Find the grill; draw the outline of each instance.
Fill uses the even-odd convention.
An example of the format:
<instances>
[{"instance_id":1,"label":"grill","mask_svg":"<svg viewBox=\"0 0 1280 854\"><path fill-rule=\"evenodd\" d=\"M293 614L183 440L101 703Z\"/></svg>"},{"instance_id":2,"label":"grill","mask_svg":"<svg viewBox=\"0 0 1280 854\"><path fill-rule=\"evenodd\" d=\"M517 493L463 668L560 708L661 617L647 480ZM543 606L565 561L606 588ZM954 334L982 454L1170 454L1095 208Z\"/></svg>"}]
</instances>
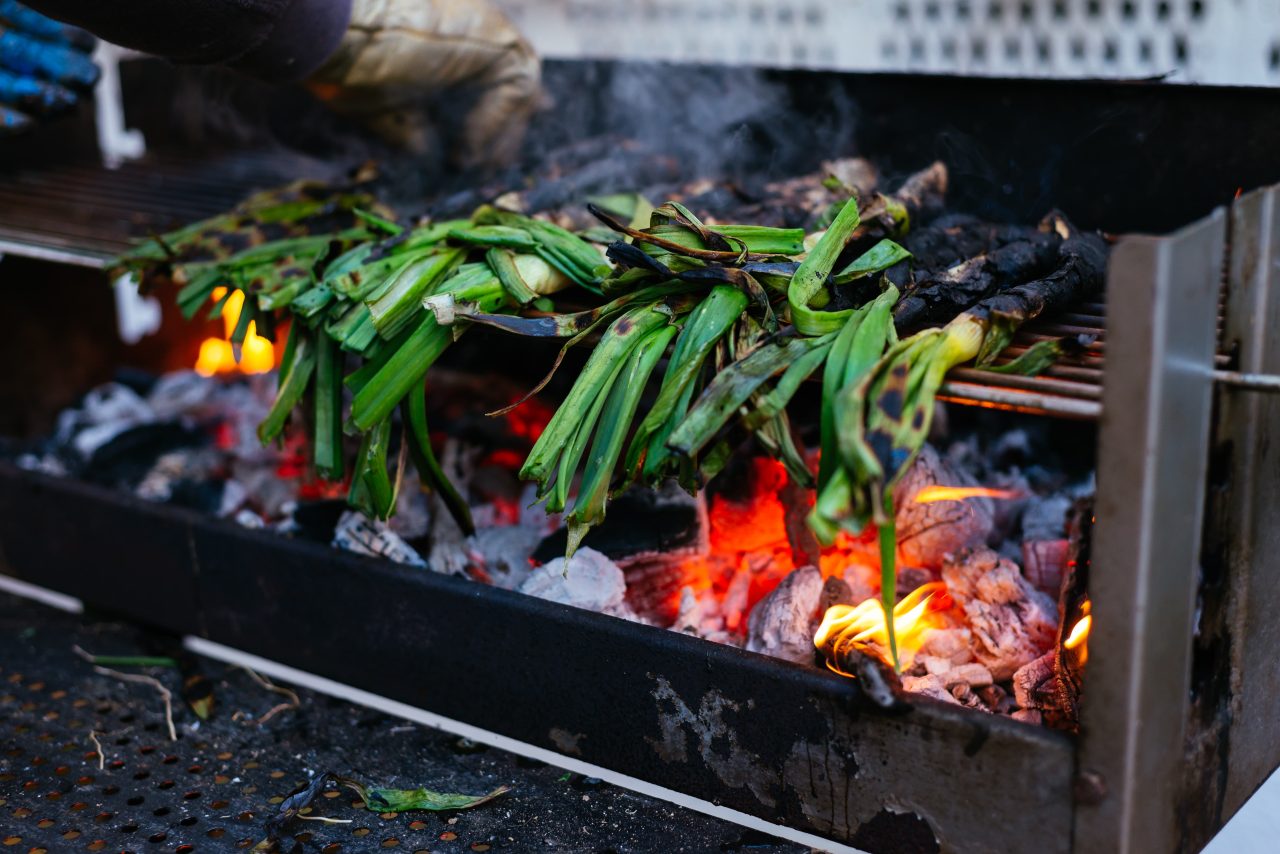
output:
<instances>
[{"instance_id":1,"label":"grill","mask_svg":"<svg viewBox=\"0 0 1280 854\"><path fill-rule=\"evenodd\" d=\"M0 181L0 252L97 268L138 240L223 212L255 190L306 177L331 178L334 169L296 155L255 152L229 152L200 157L154 154L111 171L91 162L12 173Z\"/></svg>"},{"instance_id":2,"label":"grill","mask_svg":"<svg viewBox=\"0 0 1280 854\"><path fill-rule=\"evenodd\" d=\"M1008 356L1050 336L1093 336L1085 351L1030 379L955 370L942 391L953 402L1096 423L1098 484L1090 593L1095 604L1080 738L922 701L905 711L879 707L860 683L671 633L227 524L196 514L0 464L0 546L8 572L61 589L114 612L274 659L472 725L867 850L1188 851L1208 840L1280 760L1266 727L1279 696L1269 615L1279 608L1280 531L1268 523L1280 507L1274 478L1278 398L1254 392L1280 387L1280 350L1263 332L1276 326L1280 190L1259 188L1280 181L1270 142L1280 134L1280 111L1270 93L1239 89L1175 89L1136 84L1066 83L702 69L703 92L768 92L765 114L736 122L749 150L744 169L767 163L796 175L836 148L851 148L898 175L940 157L953 169L952 205L993 221L1031 222L1056 205L1079 225L1116 234L1104 300L1025 327ZM574 94L594 122L625 134L679 147L680 118L659 122L631 94L635 78L676 84L695 71L585 62L550 65L552 90ZM123 180L68 170L99 186L111 231L32 224L19 206L0 205L8 251L69 252L100 258L149 226L130 218L140 208L155 222L185 218ZM0 198L15 199L13 185L77 188L32 174L11 176ZM779 133L774 99L785 96L786 115L814 116ZM194 214L225 208L226 196L184 200ZM196 161L173 158L172 182L184 168L216 174ZM717 137L714 121L698 116L698 140ZM43 222L60 220L52 190ZM573 137L581 127L552 128L546 134Z\"/></svg>"}]
</instances>

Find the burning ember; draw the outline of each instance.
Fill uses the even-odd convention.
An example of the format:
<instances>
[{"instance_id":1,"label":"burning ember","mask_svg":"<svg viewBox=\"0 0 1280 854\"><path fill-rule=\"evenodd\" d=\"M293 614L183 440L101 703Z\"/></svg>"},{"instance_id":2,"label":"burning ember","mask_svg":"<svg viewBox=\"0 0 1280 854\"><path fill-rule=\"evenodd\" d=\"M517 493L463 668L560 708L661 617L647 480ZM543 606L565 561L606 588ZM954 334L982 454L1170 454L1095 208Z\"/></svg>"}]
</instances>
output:
<instances>
[{"instance_id":1,"label":"burning ember","mask_svg":"<svg viewBox=\"0 0 1280 854\"><path fill-rule=\"evenodd\" d=\"M221 316L224 328L224 338L207 338L202 342L194 369L199 374L206 377L227 373L259 374L272 370L275 366L275 356L273 343L258 335L255 321L249 321L246 334L237 354L236 347L231 340L239 322L244 302L244 292L238 289L228 296L226 287L219 287L212 292L212 301L216 304L222 301Z\"/></svg>"},{"instance_id":2,"label":"burning ember","mask_svg":"<svg viewBox=\"0 0 1280 854\"><path fill-rule=\"evenodd\" d=\"M835 605L828 608L814 638L815 646L826 653L829 669L848 676L836 663L842 660L852 648L862 649L889 663L889 643L883 610L876 599L868 599L855 606ZM903 598L892 610L900 661L904 667L910 667L925 632L932 628L942 628L942 622L933 617L934 613L950 606L944 583L932 582L920 586Z\"/></svg>"}]
</instances>

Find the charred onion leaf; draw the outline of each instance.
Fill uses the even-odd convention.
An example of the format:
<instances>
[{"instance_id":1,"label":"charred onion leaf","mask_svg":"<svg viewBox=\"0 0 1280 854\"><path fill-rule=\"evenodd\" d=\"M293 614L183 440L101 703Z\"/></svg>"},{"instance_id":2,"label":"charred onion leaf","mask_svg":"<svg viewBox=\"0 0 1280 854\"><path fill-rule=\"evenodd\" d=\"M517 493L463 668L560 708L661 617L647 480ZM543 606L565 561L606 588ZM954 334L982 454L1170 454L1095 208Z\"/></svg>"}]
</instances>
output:
<instances>
[{"instance_id":1,"label":"charred onion leaf","mask_svg":"<svg viewBox=\"0 0 1280 854\"><path fill-rule=\"evenodd\" d=\"M333 776L334 781L355 791L371 812L403 812L413 810L443 811L468 809L490 801L512 790L509 786L501 786L485 794L477 795L435 792L424 788L410 789L396 789L366 785L350 778Z\"/></svg>"},{"instance_id":2,"label":"charred onion leaf","mask_svg":"<svg viewBox=\"0 0 1280 854\"><path fill-rule=\"evenodd\" d=\"M512 790L509 786L501 786L485 794L475 795L436 792L424 788L412 789L395 789L367 785L355 779L328 772L316 776L309 784L286 797L266 823L267 839L258 846L258 850L266 850L277 841L284 830L303 810L312 805L331 782L351 789L359 796L366 809L380 813L416 810L445 811L469 809L490 801Z\"/></svg>"}]
</instances>

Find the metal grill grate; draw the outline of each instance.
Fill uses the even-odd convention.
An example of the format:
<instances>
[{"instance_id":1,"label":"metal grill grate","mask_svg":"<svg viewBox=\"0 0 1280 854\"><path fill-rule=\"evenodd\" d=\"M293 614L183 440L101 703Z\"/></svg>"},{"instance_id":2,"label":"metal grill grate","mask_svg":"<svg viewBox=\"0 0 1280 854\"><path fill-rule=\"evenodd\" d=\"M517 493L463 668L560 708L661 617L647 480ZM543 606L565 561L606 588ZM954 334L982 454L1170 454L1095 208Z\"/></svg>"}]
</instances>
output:
<instances>
[{"instance_id":1,"label":"metal grill grate","mask_svg":"<svg viewBox=\"0 0 1280 854\"><path fill-rule=\"evenodd\" d=\"M1041 375L1032 377L999 374L970 368L953 369L942 387L940 397L949 401L992 408L1078 419L1093 420L1101 414L1102 381L1105 356L1105 307L1101 302L1077 305L1074 311L1030 324L1018 333L1013 343L996 363L1004 363L1020 355L1036 342L1053 338L1082 335L1094 337L1093 342L1079 355L1065 357Z\"/></svg>"},{"instance_id":2,"label":"metal grill grate","mask_svg":"<svg viewBox=\"0 0 1280 854\"><path fill-rule=\"evenodd\" d=\"M46 169L15 172L0 178L0 255L6 252L99 268L107 260L129 247L133 241L223 212L254 191L306 177L331 178L334 168L298 156L257 152L242 152L201 156L150 155L111 171L96 164L68 164Z\"/></svg>"}]
</instances>

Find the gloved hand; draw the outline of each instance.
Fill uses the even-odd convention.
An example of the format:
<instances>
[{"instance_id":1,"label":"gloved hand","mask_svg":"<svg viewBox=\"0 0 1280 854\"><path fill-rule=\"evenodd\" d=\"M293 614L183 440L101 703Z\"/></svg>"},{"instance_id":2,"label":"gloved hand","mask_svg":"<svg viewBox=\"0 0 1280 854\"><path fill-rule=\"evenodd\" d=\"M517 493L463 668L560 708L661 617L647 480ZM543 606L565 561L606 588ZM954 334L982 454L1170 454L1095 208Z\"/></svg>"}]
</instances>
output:
<instances>
[{"instance_id":1,"label":"gloved hand","mask_svg":"<svg viewBox=\"0 0 1280 854\"><path fill-rule=\"evenodd\" d=\"M430 126L423 103L432 95L455 92L474 96L466 116L450 120L462 122L461 144L454 157L464 167L498 164L510 159L517 150L526 127L541 100L540 64L535 52L503 14L485 0L354 0L350 24L339 48L312 78L313 88L339 112L364 122L382 137L400 146L419 151L428 145Z\"/></svg>"},{"instance_id":2,"label":"gloved hand","mask_svg":"<svg viewBox=\"0 0 1280 854\"><path fill-rule=\"evenodd\" d=\"M89 57L94 41L87 34L41 15L12 0L0 0L0 134L17 132L29 128L34 118L43 119L69 109L77 100L77 91L91 87L98 77L98 69Z\"/></svg>"}]
</instances>

